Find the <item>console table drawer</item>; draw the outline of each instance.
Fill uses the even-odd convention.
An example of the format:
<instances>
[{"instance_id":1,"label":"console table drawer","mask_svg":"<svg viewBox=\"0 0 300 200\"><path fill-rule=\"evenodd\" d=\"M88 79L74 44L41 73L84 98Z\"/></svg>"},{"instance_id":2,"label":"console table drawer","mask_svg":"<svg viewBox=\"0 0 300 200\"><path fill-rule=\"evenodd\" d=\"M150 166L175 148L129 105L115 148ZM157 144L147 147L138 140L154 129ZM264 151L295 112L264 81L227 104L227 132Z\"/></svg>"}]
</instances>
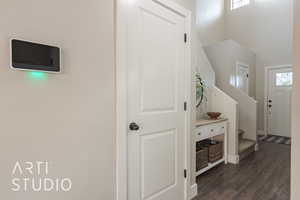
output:
<instances>
[{"instance_id":1,"label":"console table drawer","mask_svg":"<svg viewBox=\"0 0 300 200\"><path fill-rule=\"evenodd\" d=\"M225 134L226 128L226 127L225 123L215 123L217 124L213 124L201 126L197 127L195 130L196 141L202 140L205 139L219 135L224 134Z\"/></svg>"},{"instance_id":2,"label":"console table drawer","mask_svg":"<svg viewBox=\"0 0 300 200\"><path fill-rule=\"evenodd\" d=\"M198 141L204 138L210 137L211 133L211 129L209 127L205 126L201 127L199 127L195 130L196 136L196 140Z\"/></svg>"}]
</instances>

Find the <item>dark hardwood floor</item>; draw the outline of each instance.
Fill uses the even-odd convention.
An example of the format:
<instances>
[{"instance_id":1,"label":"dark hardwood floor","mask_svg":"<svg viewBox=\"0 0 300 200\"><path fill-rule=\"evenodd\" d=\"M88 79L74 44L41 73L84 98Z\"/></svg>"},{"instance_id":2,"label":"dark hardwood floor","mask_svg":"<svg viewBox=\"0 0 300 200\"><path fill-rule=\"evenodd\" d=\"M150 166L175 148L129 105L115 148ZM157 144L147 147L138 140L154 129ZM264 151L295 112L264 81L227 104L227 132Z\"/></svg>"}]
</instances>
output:
<instances>
[{"instance_id":1,"label":"dark hardwood floor","mask_svg":"<svg viewBox=\"0 0 300 200\"><path fill-rule=\"evenodd\" d=\"M198 191L198 196L192 200L290 200L290 146L286 145L270 143L264 143L264 142L259 145L260 150L252 154L248 157L241 161L239 165L223 164L209 171L202 175L197 177Z\"/></svg>"}]
</instances>

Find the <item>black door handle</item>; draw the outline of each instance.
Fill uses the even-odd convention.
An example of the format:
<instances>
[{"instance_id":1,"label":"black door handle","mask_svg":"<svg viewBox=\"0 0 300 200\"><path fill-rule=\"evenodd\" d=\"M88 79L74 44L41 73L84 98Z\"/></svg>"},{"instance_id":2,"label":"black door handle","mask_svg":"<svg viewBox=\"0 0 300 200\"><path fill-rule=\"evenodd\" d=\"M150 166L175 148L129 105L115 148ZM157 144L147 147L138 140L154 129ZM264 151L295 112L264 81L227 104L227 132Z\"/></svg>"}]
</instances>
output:
<instances>
[{"instance_id":1,"label":"black door handle","mask_svg":"<svg viewBox=\"0 0 300 200\"><path fill-rule=\"evenodd\" d=\"M132 131L138 131L140 127L134 122L132 122L131 124L130 122L129 129Z\"/></svg>"}]
</instances>

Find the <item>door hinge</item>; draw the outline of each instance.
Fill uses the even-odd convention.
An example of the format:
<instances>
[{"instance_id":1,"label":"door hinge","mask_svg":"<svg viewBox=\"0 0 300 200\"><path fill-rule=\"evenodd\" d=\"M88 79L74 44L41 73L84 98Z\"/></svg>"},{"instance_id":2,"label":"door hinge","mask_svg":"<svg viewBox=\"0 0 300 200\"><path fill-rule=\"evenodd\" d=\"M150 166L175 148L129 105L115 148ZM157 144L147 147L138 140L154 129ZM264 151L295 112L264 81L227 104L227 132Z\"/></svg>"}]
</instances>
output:
<instances>
[{"instance_id":1,"label":"door hinge","mask_svg":"<svg viewBox=\"0 0 300 200\"><path fill-rule=\"evenodd\" d=\"M187 171L188 170L184 169L184 178L187 178Z\"/></svg>"},{"instance_id":2,"label":"door hinge","mask_svg":"<svg viewBox=\"0 0 300 200\"><path fill-rule=\"evenodd\" d=\"M187 111L187 102L184 102L184 111Z\"/></svg>"},{"instance_id":3,"label":"door hinge","mask_svg":"<svg viewBox=\"0 0 300 200\"><path fill-rule=\"evenodd\" d=\"M187 43L187 33L185 33L184 36L184 42Z\"/></svg>"},{"instance_id":4,"label":"door hinge","mask_svg":"<svg viewBox=\"0 0 300 200\"><path fill-rule=\"evenodd\" d=\"M249 78L249 74L247 74L247 78Z\"/></svg>"}]
</instances>

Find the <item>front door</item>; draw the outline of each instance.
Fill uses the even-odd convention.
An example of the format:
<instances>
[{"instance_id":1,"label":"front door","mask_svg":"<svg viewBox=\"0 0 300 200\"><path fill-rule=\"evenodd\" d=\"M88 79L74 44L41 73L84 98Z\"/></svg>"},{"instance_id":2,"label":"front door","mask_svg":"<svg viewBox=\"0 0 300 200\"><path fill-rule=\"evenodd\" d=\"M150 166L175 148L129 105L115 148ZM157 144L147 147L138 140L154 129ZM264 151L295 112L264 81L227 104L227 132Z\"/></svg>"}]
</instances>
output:
<instances>
[{"instance_id":1,"label":"front door","mask_svg":"<svg viewBox=\"0 0 300 200\"><path fill-rule=\"evenodd\" d=\"M283 68L278 68L269 70L268 75L268 97L267 101L268 119L267 123L268 127L268 134L290 137L291 135L291 97L292 91L293 75L291 67L287 67Z\"/></svg>"},{"instance_id":2,"label":"front door","mask_svg":"<svg viewBox=\"0 0 300 200\"><path fill-rule=\"evenodd\" d=\"M184 40L185 30L185 18L173 10L155 1L149 0L135 0L130 4L128 37L129 45L128 54L129 58L128 83L128 124L129 128L128 135L128 200L184 200L184 196L185 180L184 176L185 160L185 113L184 109L185 93L185 54L186 44Z\"/></svg>"}]
</instances>

